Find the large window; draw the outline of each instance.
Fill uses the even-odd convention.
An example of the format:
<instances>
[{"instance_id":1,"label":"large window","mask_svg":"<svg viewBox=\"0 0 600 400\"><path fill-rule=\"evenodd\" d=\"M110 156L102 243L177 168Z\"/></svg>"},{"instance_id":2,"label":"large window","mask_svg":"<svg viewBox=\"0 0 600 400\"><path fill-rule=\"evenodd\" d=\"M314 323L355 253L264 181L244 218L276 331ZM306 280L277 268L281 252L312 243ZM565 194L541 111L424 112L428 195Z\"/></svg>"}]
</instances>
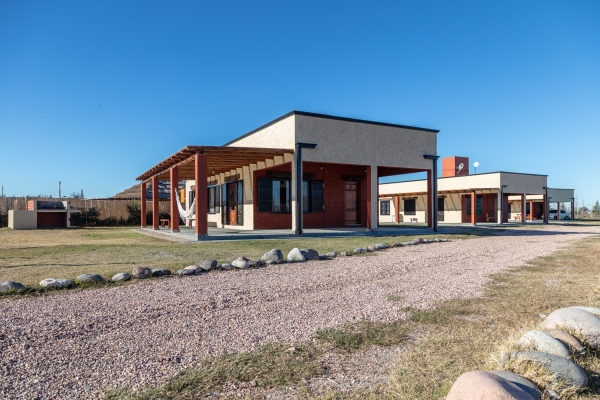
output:
<instances>
[{"instance_id":1,"label":"large window","mask_svg":"<svg viewBox=\"0 0 600 400\"><path fill-rule=\"evenodd\" d=\"M258 178L258 212L287 213L291 213L291 182L289 179L269 178ZM323 181L303 181L302 188L303 213L318 212L322 212L324 207L323 198Z\"/></svg>"},{"instance_id":2,"label":"large window","mask_svg":"<svg viewBox=\"0 0 600 400\"><path fill-rule=\"evenodd\" d=\"M214 214L219 212L220 211L219 188L218 186L209 186L208 189L208 213L210 214Z\"/></svg>"},{"instance_id":3,"label":"large window","mask_svg":"<svg viewBox=\"0 0 600 400\"><path fill-rule=\"evenodd\" d=\"M482 210L483 196L477 196L476 199L476 215L482 215ZM466 196L466 213L469 217L471 215L472 203L472 201L471 196Z\"/></svg>"},{"instance_id":4,"label":"large window","mask_svg":"<svg viewBox=\"0 0 600 400\"><path fill-rule=\"evenodd\" d=\"M404 199L404 215L416 215L416 199Z\"/></svg>"},{"instance_id":5,"label":"large window","mask_svg":"<svg viewBox=\"0 0 600 400\"><path fill-rule=\"evenodd\" d=\"M388 200L384 201L380 201L380 215L390 215L390 201Z\"/></svg>"}]
</instances>

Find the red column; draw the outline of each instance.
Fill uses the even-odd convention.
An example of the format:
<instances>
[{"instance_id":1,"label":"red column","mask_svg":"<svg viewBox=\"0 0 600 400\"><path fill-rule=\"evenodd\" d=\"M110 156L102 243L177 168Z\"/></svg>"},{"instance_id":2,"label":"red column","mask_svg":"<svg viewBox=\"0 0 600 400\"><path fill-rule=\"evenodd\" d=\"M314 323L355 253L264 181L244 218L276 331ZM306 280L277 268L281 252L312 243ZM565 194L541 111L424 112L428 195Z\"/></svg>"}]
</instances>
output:
<instances>
[{"instance_id":1,"label":"red column","mask_svg":"<svg viewBox=\"0 0 600 400\"><path fill-rule=\"evenodd\" d=\"M372 229L372 220L371 222L372 214L371 205L372 205L371 182L371 172L372 174L371 166L367 166L366 169L366 176L367 204L367 221L366 225L368 230Z\"/></svg>"},{"instance_id":2,"label":"red column","mask_svg":"<svg viewBox=\"0 0 600 400\"><path fill-rule=\"evenodd\" d=\"M571 220L573 221L575 217L574 208L574 201L572 201L571 204Z\"/></svg>"},{"instance_id":3,"label":"red column","mask_svg":"<svg viewBox=\"0 0 600 400\"><path fill-rule=\"evenodd\" d=\"M521 196L521 221L524 225L526 222L526 196L527 195L523 194Z\"/></svg>"},{"instance_id":4,"label":"red column","mask_svg":"<svg viewBox=\"0 0 600 400\"><path fill-rule=\"evenodd\" d=\"M474 191L472 191L471 196L471 222L473 226L476 225L476 192Z\"/></svg>"},{"instance_id":5,"label":"red column","mask_svg":"<svg viewBox=\"0 0 600 400\"><path fill-rule=\"evenodd\" d=\"M208 225L207 216L207 158L207 154L196 154L195 159L195 175L196 197L195 207L196 233L199 240L208 236L207 223Z\"/></svg>"},{"instance_id":6,"label":"red column","mask_svg":"<svg viewBox=\"0 0 600 400\"><path fill-rule=\"evenodd\" d=\"M395 196L394 199L395 215L396 219L396 223L399 223L399 213L400 215L399 206L400 202L399 200L399 196Z\"/></svg>"},{"instance_id":7,"label":"red column","mask_svg":"<svg viewBox=\"0 0 600 400\"><path fill-rule=\"evenodd\" d=\"M152 210L153 230L160 230L159 223L159 183L158 176L154 176L152 179Z\"/></svg>"},{"instance_id":8,"label":"red column","mask_svg":"<svg viewBox=\"0 0 600 400\"><path fill-rule=\"evenodd\" d=\"M146 205L147 200L146 193L147 188L146 186L146 182L142 182L140 186L141 186L140 198L141 220L141 227L144 228L147 226L146 217L147 209L146 211L147 203Z\"/></svg>"},{"instance_id":9,"label":"red column","mask_svg":"<svg viewBox=\"0 0 600 400\"><path fill-rule=\"evenodd\" d=\"M533 215L533 201L529 201L530 208L529 219L531 221L533 221L534 218L533 217L534 213Z\"/></svg>"},{"instance_id":10,"label":"red column","mask_svg":"<svg viewBox=\"0 0 600 400\"><path fill-rule=\"evenodd\" d=\"M547 220L547 216L546 203L547 201L545 193L542 198L542 204L543 218L543 222L545 223L549 222Z\"/></svg>"},{"instance_id":11,"label":"red column","mask_svg":"<svg viewBox=\"0 0 600 400\"><path fill-rule=\"evenodd\" d=\"M434 210L433 201L433 192L432 171L428 169L427 174L427 207L426 216L427 224L428 228L433 228L433 208Z\"/></svg>"},{"instance_id":12,"label":"red column","mask_svg":"<svg viewBox=\"0 0 600 400\"><path fill-rule=\"evenodd\" d=\"M170 212L171 224L170 222L172 232L179 232L179 210L177 205L178 187L178 167L177 166L170 168Z\"/></svg>"},{"instance_id":13,"label":"red column","mask_svg":"<svg viewBox=\"0 0 600 400\"><path fill-rule=\"evenodd\" d=\"M560 204L562 203L558 202L557 203L557 221L560 221Z\"/></svg>"}]
</instances>

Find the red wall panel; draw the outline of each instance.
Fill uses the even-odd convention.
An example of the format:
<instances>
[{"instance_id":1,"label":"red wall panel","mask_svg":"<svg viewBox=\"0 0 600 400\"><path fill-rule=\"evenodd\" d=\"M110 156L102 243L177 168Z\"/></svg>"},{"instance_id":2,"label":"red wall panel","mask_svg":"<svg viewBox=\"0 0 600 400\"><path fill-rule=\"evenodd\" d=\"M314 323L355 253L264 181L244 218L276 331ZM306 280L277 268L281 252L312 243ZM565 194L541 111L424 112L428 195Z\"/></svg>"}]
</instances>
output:
<instances>
[{"instance_id":1,"label":"red wall panel","mask_svg":"<svg viewBox=\"0 0 600 400\"><path fill-rule=\"evenodd\" d=\"M38 229L49 228L67 228L67 212L37 212L37 225Z\"/></svg>"}]
</instances>

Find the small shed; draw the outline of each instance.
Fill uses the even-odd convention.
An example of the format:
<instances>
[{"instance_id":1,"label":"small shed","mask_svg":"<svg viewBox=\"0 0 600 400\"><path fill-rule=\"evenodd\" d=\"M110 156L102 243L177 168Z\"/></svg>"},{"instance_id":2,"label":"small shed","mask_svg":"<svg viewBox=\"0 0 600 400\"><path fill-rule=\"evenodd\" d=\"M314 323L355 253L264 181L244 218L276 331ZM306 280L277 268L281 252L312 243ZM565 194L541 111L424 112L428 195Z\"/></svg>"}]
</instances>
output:
<instances>
[{"instance_id":1,"label":"small shed","mask_svg":"<svg viewBox=\"0 0 600 400\"><path fill-rule=\"evenodd\" d=\"M70 225L70 205L68 201L56 201L34 200L29 200L27 204L27 210L9 210L8 215L8 226L14 230L37 229L68 228Z\"/></svg>"}]
</instances>

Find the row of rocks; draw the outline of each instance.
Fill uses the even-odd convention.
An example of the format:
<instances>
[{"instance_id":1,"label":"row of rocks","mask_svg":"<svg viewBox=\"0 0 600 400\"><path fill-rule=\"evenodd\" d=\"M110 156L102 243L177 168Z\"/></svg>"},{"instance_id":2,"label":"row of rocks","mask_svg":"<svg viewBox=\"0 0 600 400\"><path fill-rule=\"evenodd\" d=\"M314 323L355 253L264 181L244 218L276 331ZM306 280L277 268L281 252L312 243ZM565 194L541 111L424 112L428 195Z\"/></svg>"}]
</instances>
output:
<instances>
[{"instance_id":1,"label":"row of rocks","mask_svg":"<svg viewBox=\"0 0 600 400\"><path fill-rule=\"evenodd\" d=\"M546 369L551 375L550 381L544 383L549 387L546 391L545 398L558 399L559 395L554 389L565 391L579 390L587 386L588 380L586 373L575 361L587 355L584 345L594 349L600 349L600 308L576 306L556 310L546 317L542 325L542 330L532 330L524 334L517 343L518 350L502 354L500 362L505 366L510 367L511 363L527 362ZM498 399L537 400L542 399L542 393L534 383L521 376L509 371L471 371L460 376L451 388L446 400L473 398L492 400Z\"/></svg>"},{"instance_id":2,"label":"row of rocks","mask_svg":"<svg viewBox=\"0 0 600 400\"><path fill-rule=\"evenodd\" d=\"M256 268L264 267L269 264L278 264L286 262L301 262L334 258L338 256L337 252L331 252L321 255L314 249L302 248L293 248L285 258L280 249L273 249L263 255L260 260L251 259L244 257L239 257L230 263L218 264L217 260L206 259L195 265L191 265L177 271L176 274L180 276L200 275L213 270L226 270ZM133 278L144 279L152 277L172 276L172 270L160 268L151 269L144 266L136 266L131 273L123 272L114 275L111 280L115 282L127 281ZM384 250L391 247L399 247L438 242L446 242L450 240L436 238L432 240L419 238L412 241L392 244L394 245L377 244L363 248L357 248L352 253L342 252L339 255L343 256ZM45 288L65 288L70 287L74 284L73 280L48 278L41 281L39 285ZM74 281L79 284L104 282L104 278L97 274L90 274L86 273L78 276ZM0 281L0 292L25 290L25 286L20 283L11 281Z\"/></svg>"}]
</instances>

